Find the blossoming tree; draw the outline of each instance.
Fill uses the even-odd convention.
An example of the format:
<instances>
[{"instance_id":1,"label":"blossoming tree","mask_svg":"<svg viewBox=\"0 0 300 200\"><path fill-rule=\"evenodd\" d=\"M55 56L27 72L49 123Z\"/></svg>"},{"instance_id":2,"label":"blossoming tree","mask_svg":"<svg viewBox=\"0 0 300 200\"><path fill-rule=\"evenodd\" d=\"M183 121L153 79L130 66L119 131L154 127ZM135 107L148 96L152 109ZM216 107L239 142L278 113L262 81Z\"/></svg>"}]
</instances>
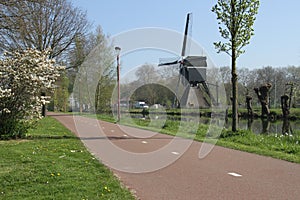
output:
<instances>
[{"instance_id":1,"label":"blossoming tree","mask_svg":"<svg viewBox=\"0 0 300 200\"><path fill-rule=\"evenodd\" d=\"M0 61L0 138L11 137L17 138L22 136L26 133L28 128L32 126L38 119L41 119L41 108L47 101L46 97L40 95L43 92L51 92L54 88L54 84L60 73L59 73L64 67L55 65L55 60L49 58L50 50L39 51L31 49L21 50L4 54L4 55Z\"/></svg>"}]
</instances>

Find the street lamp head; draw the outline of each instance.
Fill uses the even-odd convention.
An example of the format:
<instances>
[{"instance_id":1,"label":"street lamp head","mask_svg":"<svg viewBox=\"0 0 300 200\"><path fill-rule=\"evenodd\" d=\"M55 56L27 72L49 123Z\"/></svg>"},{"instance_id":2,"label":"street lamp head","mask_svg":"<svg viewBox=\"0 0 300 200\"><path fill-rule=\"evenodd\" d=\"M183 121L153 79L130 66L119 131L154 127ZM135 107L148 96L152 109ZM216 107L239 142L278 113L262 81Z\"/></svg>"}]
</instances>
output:
<instances>
[{"instance_id":1,"label":"street lamp head","mask_svg":"<svg viewBox=\"0 0 300 200\"><path fill-rule=\"evenodd\" d=\"M115 50L117 52L118 56L121 50L121 48L117 46L116 45Z\"/></svg>"}]
</instances>

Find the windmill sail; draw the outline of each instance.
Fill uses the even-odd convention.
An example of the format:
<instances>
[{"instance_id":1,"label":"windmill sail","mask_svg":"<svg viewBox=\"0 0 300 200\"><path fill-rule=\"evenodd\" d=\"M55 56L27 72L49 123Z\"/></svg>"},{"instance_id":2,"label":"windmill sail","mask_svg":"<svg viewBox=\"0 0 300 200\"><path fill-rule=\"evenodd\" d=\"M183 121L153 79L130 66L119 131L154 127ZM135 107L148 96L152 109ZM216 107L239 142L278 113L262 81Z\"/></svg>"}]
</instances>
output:
<instances>
[{"instance_id":1,"label":"windmill sail","mask_svg":"<svg viewBox=\"0 0 300 200\"><path fill-rule=\"evenodd\" d=\"M181 59L179 58L171 60L172 59L164 59L168 61L163 61L163 59L160 59L159 65L157 66L172 65L180 63L183 58L186 54L188 41L188 37L190 30L189 28L191 24L191 19L192 13L188 13L187 16L185 28L184 33L183 43L182 48L181 55ZM180 65L180 68L184 66Z\"/></svg>"},{"instance_id":2,"label":"windmill sail","mask_svg":"<svg viewBox=\"0 0 300 200\"><path fill-rule=\"evenodd\" d=\"M187 18L185 28L183 43L181 55L183 58L186 54L187 41L189 29L190 20L192 13L188 13L187 16Z\"/></svg>"},{"instance_id":3,"label":"windmill sail","mask_svg":"<svg viewBox=\"0 0 300 200\"><path fill-rule=\"evenodd\" d=\"M160 57L158 66L171 65L175 65L179 63L180 59L181 58L178 57L174 58L161 58Z\"/></svg>"},{"instance_id":4,"label":"windmill sail","mask_svg":"<svg viewBox=\"0 0 300 200\"><path fill-rule=\"evenodd\" d=\"M185 107L195 107L193 106L202 107L209 107L211 101L214 101L211 95L208 87L206 81L207 58L204 56L186 56L189 45L189 34L191 31L191 27L190 29L191 23L192 13L188 13L187 15L184 33L182 48L181 54L181 58L174 59L161 59L158 66L171 65L179 65L179 73L178 82L176 88L176 93L177 95L180 81L182 86L186 89L185 90L180 100L178 100L175 94L173 106L175 107L176 103L174 102L179 102L180 106Z\"/></svg>"}]
</instances>

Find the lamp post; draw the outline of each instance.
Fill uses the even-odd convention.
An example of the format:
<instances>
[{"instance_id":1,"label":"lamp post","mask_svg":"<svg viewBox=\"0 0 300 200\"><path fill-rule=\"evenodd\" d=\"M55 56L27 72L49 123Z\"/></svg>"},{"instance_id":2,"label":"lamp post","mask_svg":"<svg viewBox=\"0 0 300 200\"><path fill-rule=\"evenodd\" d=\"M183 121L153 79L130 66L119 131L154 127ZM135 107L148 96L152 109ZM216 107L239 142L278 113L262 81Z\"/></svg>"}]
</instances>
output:
<instances>
[{"instance_id":1,"label":"lamp post","mask_svg":"<svg viewBox=\"0 0 300 200\"><path fill-rule=\"evenodd\" d=\"M117 54L117 81L118 87L117 85L118 89L118 97L117 112L117 120L119 123L120 119L120 54L121 48L117 46L116 45L115 50Z\"/></svg>"}]
</instances>

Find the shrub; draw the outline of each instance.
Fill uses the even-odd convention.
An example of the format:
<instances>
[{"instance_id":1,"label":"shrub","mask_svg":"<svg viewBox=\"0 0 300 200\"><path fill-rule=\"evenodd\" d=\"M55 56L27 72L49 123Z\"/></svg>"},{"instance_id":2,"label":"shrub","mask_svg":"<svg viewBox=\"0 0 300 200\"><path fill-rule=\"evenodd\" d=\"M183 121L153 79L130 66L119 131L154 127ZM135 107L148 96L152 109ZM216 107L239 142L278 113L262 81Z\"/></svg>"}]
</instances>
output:
<instances>
[{"instance_id":1,"label":"shrub","mask_svg":"<svg viewBox=\"0 0 300 200\"><path fill-rule=\"evenodd\" d=\"M54 60L49 58L49 50L40 51L31 49L16 51L9 53L5 53L0 63L0 138L15 138L20 137L26 133L27 129L33 125L37 120L41 118L41 111L42 105L46 103L46 97L41 95L43 93L52 92L55 80L59 77L59 71L63 68L60 66L56 66Z\"/></svg>"}]
</instances>

